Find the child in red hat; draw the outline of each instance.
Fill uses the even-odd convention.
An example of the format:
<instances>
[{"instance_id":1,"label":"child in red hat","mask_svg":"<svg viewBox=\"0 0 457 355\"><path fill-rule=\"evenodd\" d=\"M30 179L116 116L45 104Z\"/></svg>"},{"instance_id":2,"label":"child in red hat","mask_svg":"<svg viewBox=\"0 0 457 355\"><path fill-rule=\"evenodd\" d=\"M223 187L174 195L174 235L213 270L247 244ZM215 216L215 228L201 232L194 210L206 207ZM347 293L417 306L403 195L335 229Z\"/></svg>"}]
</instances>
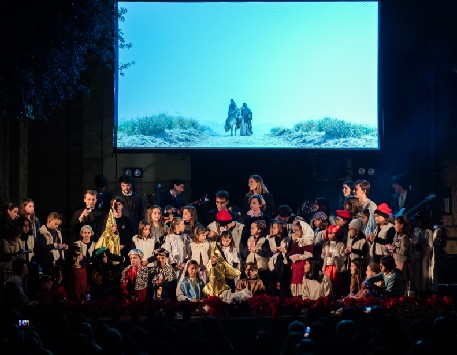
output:
<instances>
[{"instance_id":1,"label":"child in red hat","mask_svg":"<svg viewBox=\"0 0 457 355\"><path fill-rule=\"evenodd\" d=\"M382 256L390 255L390 251L388 250L387 246L392 243L396 232L394 226L389 221L389 216L392 211L386 203L381 203L374 212L374 217L376 226L375 230L373 234L367 238L370 243L369 255L371 260L379 263Z\"/></svg>"}]
</instances>

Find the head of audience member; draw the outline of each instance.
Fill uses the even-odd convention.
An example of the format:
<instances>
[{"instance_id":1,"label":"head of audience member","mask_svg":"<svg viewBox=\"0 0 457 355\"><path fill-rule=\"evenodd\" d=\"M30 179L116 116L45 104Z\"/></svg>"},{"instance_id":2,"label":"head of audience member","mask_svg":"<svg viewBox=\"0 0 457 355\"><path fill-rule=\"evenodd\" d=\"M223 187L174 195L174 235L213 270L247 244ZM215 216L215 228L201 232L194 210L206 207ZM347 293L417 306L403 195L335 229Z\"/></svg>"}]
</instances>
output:
<instances>
[{"instance_id":1,"label":"head of audience member","mask_svg":"<svg viewBox=\"0 0 457 355\"><path fill-rule=\"evenodd\" d=\"M22 258L18 258L12 261L12 271L13 275L16 275L22 278L24 278L28 273L28 269L26 260Z\"/></svg>"},{"instance_id":2,"label":"head of audience member","mask_svg":"<svg viewBox=\"0 0 457 355\"><path fill-rule=\"evenodd\" d=\"M5 239L9 241L16 242L16 243L19 241L21 234L22 231L20 227L14 224L8 228L5 238L6 237Z\"/></svg>"}]
</instances>

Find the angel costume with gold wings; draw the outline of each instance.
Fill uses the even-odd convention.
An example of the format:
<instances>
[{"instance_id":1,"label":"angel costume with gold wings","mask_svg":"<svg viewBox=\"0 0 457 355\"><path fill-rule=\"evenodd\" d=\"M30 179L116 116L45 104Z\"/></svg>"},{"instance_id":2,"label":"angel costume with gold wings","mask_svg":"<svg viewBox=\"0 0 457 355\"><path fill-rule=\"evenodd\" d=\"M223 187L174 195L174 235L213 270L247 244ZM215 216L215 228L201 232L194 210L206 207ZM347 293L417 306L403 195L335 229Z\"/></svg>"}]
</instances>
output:
<instances>
[{"instance_id":1,"label":"angel costume with gold wings","mask_svg":"<svg viewBox=\"0 0 457 355\"><path fill-rule=\"evenodd\" d=\"M95 246L95 250L102 247L106 247L111 254L117 255L121 256L120 249L120 239L118 235L114 232L112 227L117 225L112 211L110 210L106 224L105 229ZM113 262L114 264L119 262Z\"/></svg>"},{"instance_id":2,"label":"angel costume with gold wings","mask_svg":"<svg viewBox=\"0 0 457 355\"><path fill-rule=\"evenodd\" d=\"M226 278L234 279L239 276L240 276L241 272L237 269L230 265L223 257L219 249L212 247L211 257L215 256L217 259L217 263L213 266L211 259L207 264L207 270L209 282L207 284L203 289L203 292L208 296L220 296L221 293L226 290L230 290L230 287L226 285Z\"/></svg>"}]
</instances>

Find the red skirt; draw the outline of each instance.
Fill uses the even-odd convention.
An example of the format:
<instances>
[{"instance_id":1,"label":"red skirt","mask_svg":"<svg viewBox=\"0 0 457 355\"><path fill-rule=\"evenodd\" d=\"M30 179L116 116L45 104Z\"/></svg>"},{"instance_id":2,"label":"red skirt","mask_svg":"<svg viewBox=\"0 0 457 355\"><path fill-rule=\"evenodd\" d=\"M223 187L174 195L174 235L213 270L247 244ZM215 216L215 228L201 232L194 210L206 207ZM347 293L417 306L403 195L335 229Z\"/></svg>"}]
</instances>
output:
<instances>
[{"instance_id":1,"label":"red skirt","mask_svg":"<svg viewBox=\"0 0 457 355\"><path fill-rule=\"evenodd\" d=\"M291 284L302 284L304 275L304 266L305 262L304 260L300 260L292 264L292 271Z\"/></svg>"},{"instance_id":2,"label":"red skirt","mask_svg":"<svg viewBox=\"0 0 457 355\"><path fill-rule=\"evenodd\" d=\"M337 272L336 265L327 265L325 268L324 273L329 276L330 280L331 280L333 293L336 296L340 296L348 294L345 290L344 283L344 273L341 273Z\"/></svg>"}]
</instances>

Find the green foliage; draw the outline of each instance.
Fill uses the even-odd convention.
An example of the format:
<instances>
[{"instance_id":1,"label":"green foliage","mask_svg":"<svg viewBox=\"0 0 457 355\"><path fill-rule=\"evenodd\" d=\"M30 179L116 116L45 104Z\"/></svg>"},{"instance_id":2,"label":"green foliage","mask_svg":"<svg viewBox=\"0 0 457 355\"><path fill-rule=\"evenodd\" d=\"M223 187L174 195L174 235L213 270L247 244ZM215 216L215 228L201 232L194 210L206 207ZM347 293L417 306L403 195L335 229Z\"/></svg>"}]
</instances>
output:
<instances>
[{"instance_id":1,"label":"green foliage","mask_svg":"<svg viewBox=\"0 0 457 355\"><path fill-rule=\"evenodd\" d=\"M302 121L294 125L292 130L288 130L280 127L275 127L271 129L271 134L275 136L282 136L286 133L293 133L297 134L302 133L321 132L325 132L326 135L333 138L343 138L358 137L366 135L372 135L376 134L376 128L361 124L357 124L338 119L327 117L319 120L312 120Z\"/></svg>"},{"instance_id":2,"label":"green foliage","mask_svg":"<svg viewBox=\"0 0 457 355\"><path fill-rule=\"evenodd\" d=\"M197 120L180 116L174 117L163 113L155 115L137 118L124 122L119 125L119 131L131 135L147 135L151 136L163 134L167 130L179 129L188 131L189 130L196 130L202 132L207 131L206 127L199 124Z\"/></svg>"},{"instance_id":3,"label":"green foliage","mask_svg":"<svg viewBox=\"0 0 457 355\"><path fill-rule=\"evenodd\" d=\"M271 129L271 134L274 136L282 136L287 135L291 133L291 130L286 128L280 127L275 127Z\"/></svg>"},{"instance_id":4,"label":"green foliage","mask_svg":"<svg viewBox=\"0 0 457 355\"><path fill-rule=\"evenodd\" d=\"M303 132L316 131L317 129L317 125L316 121L312 120L308 120L306 121L302 121L294 125L293 130L294 132L298 132L302 131Z\"/></svg>"},{"instance_id":5,"label":"green foliage","mask_svg":"<svg viewBox=\"0 0 457 355\"><path fill-rule=\"evenodd\" d=\"M114 61L113 45L116 39L126 49L131 45L125 42L122 32L116 33L114 25L117 18L121 21L126 11L118 11L114 0L75 0L71 1L53 0L41 1L0 1L0 12L5 15L1 25L0 38L3 49L0 53L0 119L22 117L32 119L47 119L53 112L62 107L78 93L86 90L81 79L82 75L92 63L100 63L112 68ZM125 69L128 65L120 68Z\"/></svg>"}]
</instances>

